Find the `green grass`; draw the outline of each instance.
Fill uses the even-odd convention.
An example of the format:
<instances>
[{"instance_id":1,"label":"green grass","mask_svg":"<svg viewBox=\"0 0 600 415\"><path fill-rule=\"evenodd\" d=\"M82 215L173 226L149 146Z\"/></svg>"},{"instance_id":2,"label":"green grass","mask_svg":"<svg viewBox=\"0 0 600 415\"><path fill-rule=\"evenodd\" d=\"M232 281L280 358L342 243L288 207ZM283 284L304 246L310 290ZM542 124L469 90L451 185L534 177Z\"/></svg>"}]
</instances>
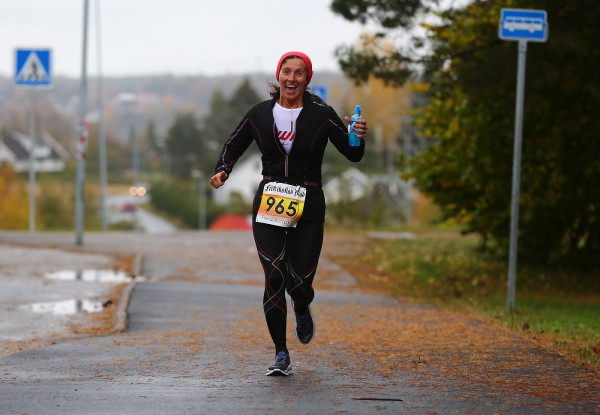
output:
<instances>
[{"instance_id":1,"label":"green grass","mask_svg":"<svg viewBox=\"0 0 600 415\"><path fill-rule=\"evenodd\" d=\"M523 293L516 301L517 307L513 313L507 313L505 303L494 297L485 299L478 305L477 310L517 331L526 332L547 347L560 353L569 355L600 370L600 305L598 301L580 294L576 297L563 297L557 294L547 295L540 295L533 293Z\"/></svg>"},{"instance_id":2,"label":"green grass","mask_svg":"<svg viewBox=\"0 0 600 415\"><path fill-rule=\"evenodd\" d=\"M391 294L420 303L424 303L459 311L475 312L532 338L544 346L588 365L596 370L600 370L600 306L599 271L595 274L579 274L573 271L550 269L534 269L523 266L517 266L517 284L515 309L509 313L506 306L507 262L482 253L477 238L460 236L456 231L444 232L418 231L417 239L373 240L366 244L366 250L361 254L338 259L351 266L369 268L375 275L387 277L385 290Z\"/></svg>"}]
</instances>

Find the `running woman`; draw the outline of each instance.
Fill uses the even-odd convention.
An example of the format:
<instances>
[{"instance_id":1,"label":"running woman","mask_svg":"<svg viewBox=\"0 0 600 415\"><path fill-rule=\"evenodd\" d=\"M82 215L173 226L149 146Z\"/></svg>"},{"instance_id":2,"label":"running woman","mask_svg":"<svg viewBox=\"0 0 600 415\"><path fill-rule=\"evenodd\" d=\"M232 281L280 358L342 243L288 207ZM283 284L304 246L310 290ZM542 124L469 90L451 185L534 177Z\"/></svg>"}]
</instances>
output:
<instances>
[{"instance_id":1,"label":"running woman","mask_svg":"<svg viewBox=\"0 0 600 415\"><path fill-rule=\"evenodd\" d=\"M267 326L275 348L275 362L268 368L267 375L292 375L292 367L286 341L287 302L285 292L290 296L296 322L296 336L301 343L308 344L313 338L316 326L310 307L315 295L312 285L315 276L323 242L325 209L321 170L324 152L329 140L349 161L359 162L364 155L367 124L364 118L355 125L354 130L360 139L360 146L349 146L347 127L332 108L307 89L313 74L312 61L303 52L293 51L282 55L277 64L276 77L278 84L269 84L271 99L260 103L250 109L225 143L209 183L216 189L224 185L238 159L254 141L262 154L262 180L259 185L253 203L253 234L259 258L264 270L265 282L263 305ZM344 120L351 122L347 115Z\"/></svg>"}]
</instances>

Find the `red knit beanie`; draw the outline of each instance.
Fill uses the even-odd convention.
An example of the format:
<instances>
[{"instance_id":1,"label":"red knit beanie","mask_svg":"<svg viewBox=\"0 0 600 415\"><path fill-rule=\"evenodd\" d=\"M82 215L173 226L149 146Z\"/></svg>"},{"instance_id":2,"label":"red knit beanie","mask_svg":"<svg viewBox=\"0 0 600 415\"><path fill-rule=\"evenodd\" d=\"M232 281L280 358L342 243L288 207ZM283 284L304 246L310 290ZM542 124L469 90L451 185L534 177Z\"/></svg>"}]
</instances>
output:
<instances>
[{"instance_id":1,"label":"red knit beanie","mask_svg":"<svg viewBox=\"0 0 600 415\"><path fill-rule=\"evenodd\" d=\"M282 55L278 63L277 68L276 75L276 79L279 80L279 75L283 61L287 58L292 56L296 56L303 60L306 66L307 72L307 85L309 84L313 74L312 63L309 57L305 54L301 52L296 51L292 51L286 53Z\"/></svg>"}]
</instances>

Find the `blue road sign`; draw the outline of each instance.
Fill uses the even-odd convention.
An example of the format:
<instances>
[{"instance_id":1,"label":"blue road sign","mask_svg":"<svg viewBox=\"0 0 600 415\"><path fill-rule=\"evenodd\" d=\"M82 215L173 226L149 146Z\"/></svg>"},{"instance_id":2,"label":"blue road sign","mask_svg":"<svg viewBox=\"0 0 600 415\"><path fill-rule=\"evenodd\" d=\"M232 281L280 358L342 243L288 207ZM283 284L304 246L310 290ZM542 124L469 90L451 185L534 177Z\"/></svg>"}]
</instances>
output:
<instances>
[{"instance_id":1,"label":"blue road sign","mask_svg":"<svg viewBox=\"0 0 600 415\"><path fill-rule=\"evenodd\" d=\"M16 86L25 87L49 87L52 81L51 66L51 49L17 49L15 63L15 76L14 81Z\"/></svg>"},{"instance_id":2,"label":"blue road sign","mask_svg":"<svg viewBox=\"0 0 600 415\"><path fill-rule=\"evenodd\" d=\"M499 38L505 40L521 40L539 42L546 42L548 35L548 30L547 15L546 11L540 10L512 9L501 9L501 18L499 24Z\"/></svg>"},{"instance_id":3,"label":"blue road sign","mask_svg":"<svg viewBox=\"0 0 600 415\"><path fill-rule=\"evenodd\" d=\"M325 102L327 101L327 87L325 86L314 86L310 88L312 93L318 96Z\"/></svg>"}]
</instances>

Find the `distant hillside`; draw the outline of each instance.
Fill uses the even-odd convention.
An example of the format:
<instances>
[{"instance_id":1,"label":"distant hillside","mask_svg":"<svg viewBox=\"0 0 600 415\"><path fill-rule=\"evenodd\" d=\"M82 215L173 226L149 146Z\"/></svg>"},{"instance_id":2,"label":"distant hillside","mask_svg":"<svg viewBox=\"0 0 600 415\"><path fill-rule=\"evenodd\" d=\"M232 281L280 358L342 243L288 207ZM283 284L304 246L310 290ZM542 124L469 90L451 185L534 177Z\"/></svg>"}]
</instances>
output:
<instances>
[{"instance_id":1,"label":"distant hillside","mask_svg":"<svg viewBox=\"0 0 600 415\"><path fill-rule=\"evenodd\" d=\"M274 74L256 73L246 75L200 76L181 76L165 75L134 77L108 77L103 79L104 101L106 119L107 133L120 140L127 141L132 127L140 131L145 129L150 119L154 121L157 134L161 135L165 134L177 112L190 111L201 117L206 114L215 90L221 90L228 98L245 78L249 78L253 87L260 96L268 99L268 82L275 82ZM37 93L39 127L50 131L61 142L67 145L73 142L74 127L79 114L80 79L60 77L55 77L52 88ZM13 88L12 78L0 76L0 128L28 130L30 101L28 91ZM340 74L333 72L315 73L311 85L327 86L329 93L328 101L341 113L347 112L351 104L345 103L352 84ZM97 80L91 77L88 81L88 107L91 121L96 120L97 104Z\"/></svg>"}]
</instances>

